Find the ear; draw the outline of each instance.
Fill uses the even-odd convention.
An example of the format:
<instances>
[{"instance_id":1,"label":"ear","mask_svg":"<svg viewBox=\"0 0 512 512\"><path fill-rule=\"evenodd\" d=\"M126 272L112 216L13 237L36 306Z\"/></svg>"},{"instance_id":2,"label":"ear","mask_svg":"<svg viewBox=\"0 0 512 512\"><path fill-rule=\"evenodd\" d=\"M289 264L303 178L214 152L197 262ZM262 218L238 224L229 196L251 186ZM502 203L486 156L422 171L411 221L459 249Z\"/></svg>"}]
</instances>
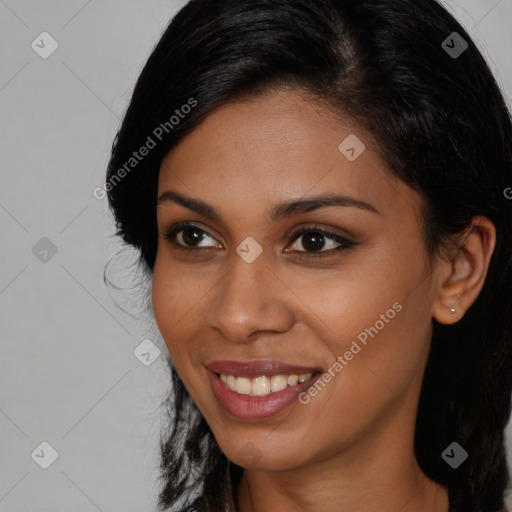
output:
<instances>
[{"instance_id":1,"label":"ear","mask_svg":"<svg viewBox=\"0 0 512 512\"><path fill-rule=\"evenodd\" d=\"M439 260L436 269L437 277L435 286L432 315L435 320L442 324L452 324L458 321L477 298L484 284L492 254L494 250L496 239L496 232L495 227L491 221L485 217L479 216L473 218L470 224L461 236L460 241L455 248L447 250L445 258Z\"/></svg>"}]
</instances>

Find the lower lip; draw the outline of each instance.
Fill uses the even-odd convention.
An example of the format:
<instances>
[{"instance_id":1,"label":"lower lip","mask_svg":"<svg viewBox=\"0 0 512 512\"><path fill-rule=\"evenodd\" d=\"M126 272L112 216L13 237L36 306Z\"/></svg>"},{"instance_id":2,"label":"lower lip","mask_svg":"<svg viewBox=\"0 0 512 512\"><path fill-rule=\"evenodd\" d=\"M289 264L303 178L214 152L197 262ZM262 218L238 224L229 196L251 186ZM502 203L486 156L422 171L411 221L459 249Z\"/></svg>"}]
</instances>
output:
<instances>
[{"instance_id":1,"label":"lower lip","mask_svg":"<svg viewBox=\"0 0 512 512\"><path fill-rule=\"evenodd\" d=\"M266 418L278 414L290 406L298 401L298 396L305 391L320 377L320 373L314 375L304 382L293 386L288 386L284 389L264 396L252 396L240 394L233 391L221 380L219 375L208 370L208 372L213 391L220 405L231 415L239 419L254 420Z\"/></svg>"}]
</instances>

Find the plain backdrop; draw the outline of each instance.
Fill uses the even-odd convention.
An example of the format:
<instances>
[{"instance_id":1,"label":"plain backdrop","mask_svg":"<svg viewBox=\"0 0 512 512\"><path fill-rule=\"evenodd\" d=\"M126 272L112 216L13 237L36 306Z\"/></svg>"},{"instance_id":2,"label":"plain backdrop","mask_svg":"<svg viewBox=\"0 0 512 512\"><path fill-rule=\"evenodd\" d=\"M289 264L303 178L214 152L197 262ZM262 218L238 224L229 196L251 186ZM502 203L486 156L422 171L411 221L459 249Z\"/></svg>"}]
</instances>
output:
<instances>
[{"instance_id":1,"label":"plain backdrop","mask_svg":"<svg viewBox=\"0 0 512 512\"><path fill-rule=\"evenodd\" d=\"M1 248L0 283L1 350L0 367L0 512L138 512L155 510L159 459L158 444L162 413L160 405L169 386L164 362L153 347L164 349L146 322L126 316L113 302L123 296L111 296L103 282L103 271L109 257L119 250L106 201L95 199L92 191L103 183L110 147L139 73L170 18L184 2L153 0L50 0L44 1L0 0L0 124L1 172L0 203ZM512 96L512 0L463 0L444 2L466 28L482 49L507 97ZM508 434L509 460L512 460L511 427Z\"/></svg>"}]
</instances>

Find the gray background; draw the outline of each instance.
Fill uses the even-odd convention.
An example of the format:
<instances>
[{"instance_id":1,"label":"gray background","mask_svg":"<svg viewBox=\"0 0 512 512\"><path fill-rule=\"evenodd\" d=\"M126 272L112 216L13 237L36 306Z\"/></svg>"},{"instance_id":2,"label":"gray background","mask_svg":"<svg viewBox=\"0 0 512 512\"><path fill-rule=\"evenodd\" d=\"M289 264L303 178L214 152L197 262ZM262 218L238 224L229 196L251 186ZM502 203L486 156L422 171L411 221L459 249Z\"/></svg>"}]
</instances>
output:
<instances>
[{"instance_id":1,"label":"gray background","mask_svg":"<svg viewBox=\"0 0 512 512\"><path fill-rule=\"evenodd\" d=\"M0 512L37 512L155 511L159 457L158 445L161 417L160 403L169 387L162 357L146 367L132 352L147 337L162 350L166 349L147 321L130 318L116 307L102 280L105 263L119 250L105 200L94 199L92 191L103 182L110 146L141 68L173 13L184 3L158 0L73 0L29 1L0 0L0 141L1 153L0 224L1 228L0 305L2 355L0 365ZM463 0L444 2L481 47L508 99L512 94L511 30L512 0ZM45 30L58 42L58 49L44 60L30 46ZM39 445L45 441L58 452L58 457L48 469L42 469L36 461L50 460L50 450ZM49 250L40 239L46 236L57 249L56 254L33 251L33 247ZM136 315L141 296L135 294L125 306ZM509 424L509 460L512 460L511 428ZM125 282L129 273L117 275L117 283ZM123 295L112 297L122 303ZM133 256L128 253L123 264Z\"/></svg>"}]
</instances>

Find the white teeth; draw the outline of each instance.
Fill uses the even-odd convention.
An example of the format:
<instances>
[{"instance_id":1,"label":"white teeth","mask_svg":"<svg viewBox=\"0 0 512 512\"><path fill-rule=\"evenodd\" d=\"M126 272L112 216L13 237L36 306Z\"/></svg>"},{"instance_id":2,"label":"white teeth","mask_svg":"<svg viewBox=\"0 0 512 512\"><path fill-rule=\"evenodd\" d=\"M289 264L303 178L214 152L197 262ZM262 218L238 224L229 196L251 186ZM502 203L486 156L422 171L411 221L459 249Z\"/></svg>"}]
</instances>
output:
<instances>
[{"instance_id":1,"label":"white teeth","mask_svg":"<svg viewBox=\"0 0 512 512\"><path fill-rule=\"evenodd\" d=\"M262 376L251 379L243 377L238 377L231 375L220 374L220 378L227 386L231 390L241 394L252 396L266 396L272 392L276 392L284 389L288 386L293 386L298 383L302 383L311 378L312 373L298 375L275 375L270 378Z\"/></svg>"},{"instance_id":2,"label":"white teeth","mask_svg":"<svg viewBox=\"0 0 512 512\"><path fill-rule=\"evenodd\" d=\"M287 386L287 380L286 376L279 375L275 375L271 377L270 383L271 391L274 392L279 391L286 388Z\"/></svg>"},{"instance_id":3,"label":"white teeth","mask_svg":"<svg viewBox=\"0 0 512 512\"><path fill-rule=\"evenodd\" d=\"M250 379L242 377L238 377L236 380L236 392L242 394L247 394L251 393L252 386L251 381Z\"/></svg>"},{"instance_id":4,"label":"white teeth","mask_svg":"<svg viewBox=\"0 0 512 512\"><path fill-rule=\"evenodd\" d=\"M287 379L287 384L291 386L296 385L298 382L298 375L289 375Z\"/></svg>"},{"instance_id":5,"label":"white teeth","mask_svg":"<svg viewBox=\"0 0 512 512\"><path fill-rule=\"evenodd\" d=\"M228 374L226 383L229 388L234 391L236 391L236 377L229 375ZM221 376L222 378L222 373Z\"/></svg>"},{"instance_id":6,"label":"white teeth","mask_svg":"<svg viewBox=\"0 0 512 512\"><path fill-rule=\"evenodd\" d=\"M266 395L270 393L270 381L266 376L258 377L252 380L252 393L257 396L262 396Z\"/></svg>"}]
</instances>

